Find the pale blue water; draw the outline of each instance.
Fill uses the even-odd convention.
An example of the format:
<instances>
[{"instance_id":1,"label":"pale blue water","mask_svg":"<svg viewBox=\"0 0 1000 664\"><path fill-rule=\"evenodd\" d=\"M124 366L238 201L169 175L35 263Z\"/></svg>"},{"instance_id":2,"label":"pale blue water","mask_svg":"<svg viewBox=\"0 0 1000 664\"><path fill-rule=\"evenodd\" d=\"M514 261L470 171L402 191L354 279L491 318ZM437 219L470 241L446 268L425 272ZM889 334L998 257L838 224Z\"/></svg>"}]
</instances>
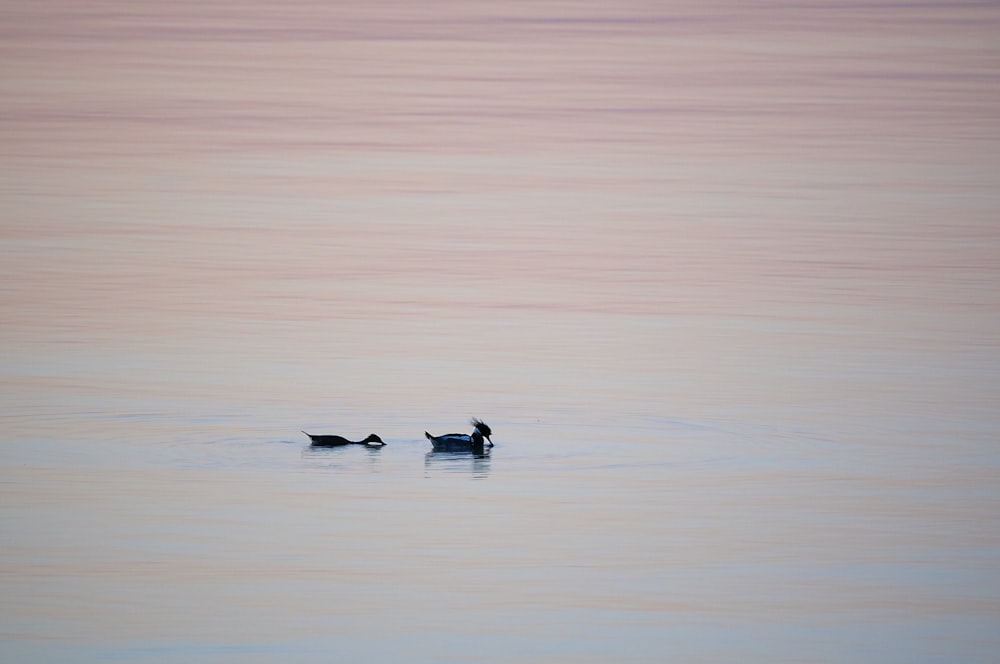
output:
<instances>
[{"instance_id":1,"label":"pale blue water","mask_svg":"<svg viewBox=\"0 0 1000 664\"><path fill-rule=\"evenodd\" d=\"M1000 387L1000 328L996 9L988 4L610 7L555 3L487 7L440 1L426 6L240 7L179 3L146 9L10 7L0 77L0 277L0 660L15 662L455 661L468 662L992 662L1000 644ZM470 417L482 417L496 432L490 456L432 454L424 433L467 432ZM376 432L386 448L311 449L301 430L360 438Z\"/></svg>"}]
</instances>

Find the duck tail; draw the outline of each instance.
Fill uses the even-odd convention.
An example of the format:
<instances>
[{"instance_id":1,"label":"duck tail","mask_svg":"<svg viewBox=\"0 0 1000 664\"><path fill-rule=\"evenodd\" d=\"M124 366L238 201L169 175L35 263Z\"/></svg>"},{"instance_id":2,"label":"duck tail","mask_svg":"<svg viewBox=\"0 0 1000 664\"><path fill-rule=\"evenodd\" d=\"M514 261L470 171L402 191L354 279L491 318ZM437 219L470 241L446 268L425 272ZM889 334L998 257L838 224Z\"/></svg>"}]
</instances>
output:
<instances>
[{"instance_id":1,"label":"duck tail","mask_svg":"<svg viewBox=\"0 0 1000 664\"><path fill-rule=\"evenodd\" d=\"M425 431L425 437L430 440L433 437L429 433Z\"/></svg>"}]
</instances>

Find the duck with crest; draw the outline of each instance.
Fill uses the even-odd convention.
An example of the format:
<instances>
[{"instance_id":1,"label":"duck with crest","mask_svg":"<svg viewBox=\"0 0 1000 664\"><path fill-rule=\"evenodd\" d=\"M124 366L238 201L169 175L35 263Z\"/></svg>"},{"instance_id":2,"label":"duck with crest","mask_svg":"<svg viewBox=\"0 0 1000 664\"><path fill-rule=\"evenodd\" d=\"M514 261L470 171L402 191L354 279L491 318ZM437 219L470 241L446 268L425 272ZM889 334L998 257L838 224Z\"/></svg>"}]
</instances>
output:
<instances>
[{"instance_id":1,"label":"duck with crest","mask_svg":"<svg viewBox=\"0 0 1000 664\"><path fill-rule=\"evenodd\" d=\"M359 441L353 441L338 435L315 435L302 431L306 435L310 438L313 446L320 447L331 447L349 445L355 444L360 445L365 445L369 447L380 447L385 445L384 441L376 434L371 434L363 440Z\"/></svg>"},{"instance_id":2,"label":"duck with crest","mask_svg":"<svg viewBox=\"0 0 1000 664\"><path fill-rule=\"evenodd\" d=\"M486 423L478 419L474 418L471 422L474 428L472 434L461 434L455 433L433 436L425 431L426 438L430 440L435 451L451 451L484 450L484 438L488 443L488 447L492 449L494 445L491 440L492 430Z\"/></svg>"}]
</instances>

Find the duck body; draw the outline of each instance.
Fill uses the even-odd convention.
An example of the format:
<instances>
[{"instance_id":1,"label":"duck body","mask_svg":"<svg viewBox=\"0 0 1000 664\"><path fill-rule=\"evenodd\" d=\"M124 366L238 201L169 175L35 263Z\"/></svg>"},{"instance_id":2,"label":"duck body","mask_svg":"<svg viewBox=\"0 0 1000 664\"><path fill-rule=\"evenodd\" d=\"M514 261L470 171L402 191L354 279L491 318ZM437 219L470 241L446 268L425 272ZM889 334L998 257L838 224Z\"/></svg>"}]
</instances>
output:
<instances>
[{"instance_id":1,"label":"duck body","mask_svg":"<svg viewBox=\"0 0 1000 664\"><path fill-rule=\"evenodd\" d=\"M425 437L430 440L435 451L452 451L483 450L487 447L492 448L494 445L490 439L492 432L489 426L477 419L472 419L474 429L471 434L463 434L455 433L433 436L425 431ZM484 439L489 444L484 446Z\"/></svg>"},{"instance_id":2,"label":"duck body","mask_svg":"<svg viewBox=\"0 0 1000 664\"><path fill-rule=\"evenodd\" d=\"M357 445L365 445L371 447L380 447L386 444L380 437L375 434L371 434L363 440L359 441L353 441L338 435L315 435L302 431L306 435L310 438L313 446L322 447L332 447L356 444Z\"/></svg>"}]
</instances>

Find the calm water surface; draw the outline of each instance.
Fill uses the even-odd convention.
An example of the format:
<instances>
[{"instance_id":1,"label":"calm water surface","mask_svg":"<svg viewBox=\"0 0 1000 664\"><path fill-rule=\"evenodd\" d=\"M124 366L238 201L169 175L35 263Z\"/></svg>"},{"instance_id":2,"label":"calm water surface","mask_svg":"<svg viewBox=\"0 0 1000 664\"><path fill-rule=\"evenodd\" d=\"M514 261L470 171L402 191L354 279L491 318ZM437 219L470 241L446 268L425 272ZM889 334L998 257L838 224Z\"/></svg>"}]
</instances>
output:
<instances>
[{"instance_id":1,"label":"calm water surface","mask_svg":"<svg viewBox=\"0 0 1000 664\"><path fill-rule=\"evenodd\" d=\"M16 662L525 661L548 662L993 662L1000 645L1000 128L1000 10L992 3L467 3L443 0L427 3L120 3L7 3L0 36L0 660ZM432 454L423 432L464 431L472 415L491 423L497 446L488 457ZM310 449L301 431L385 438L386 448Z\"/></svg>"}]
</instances>

